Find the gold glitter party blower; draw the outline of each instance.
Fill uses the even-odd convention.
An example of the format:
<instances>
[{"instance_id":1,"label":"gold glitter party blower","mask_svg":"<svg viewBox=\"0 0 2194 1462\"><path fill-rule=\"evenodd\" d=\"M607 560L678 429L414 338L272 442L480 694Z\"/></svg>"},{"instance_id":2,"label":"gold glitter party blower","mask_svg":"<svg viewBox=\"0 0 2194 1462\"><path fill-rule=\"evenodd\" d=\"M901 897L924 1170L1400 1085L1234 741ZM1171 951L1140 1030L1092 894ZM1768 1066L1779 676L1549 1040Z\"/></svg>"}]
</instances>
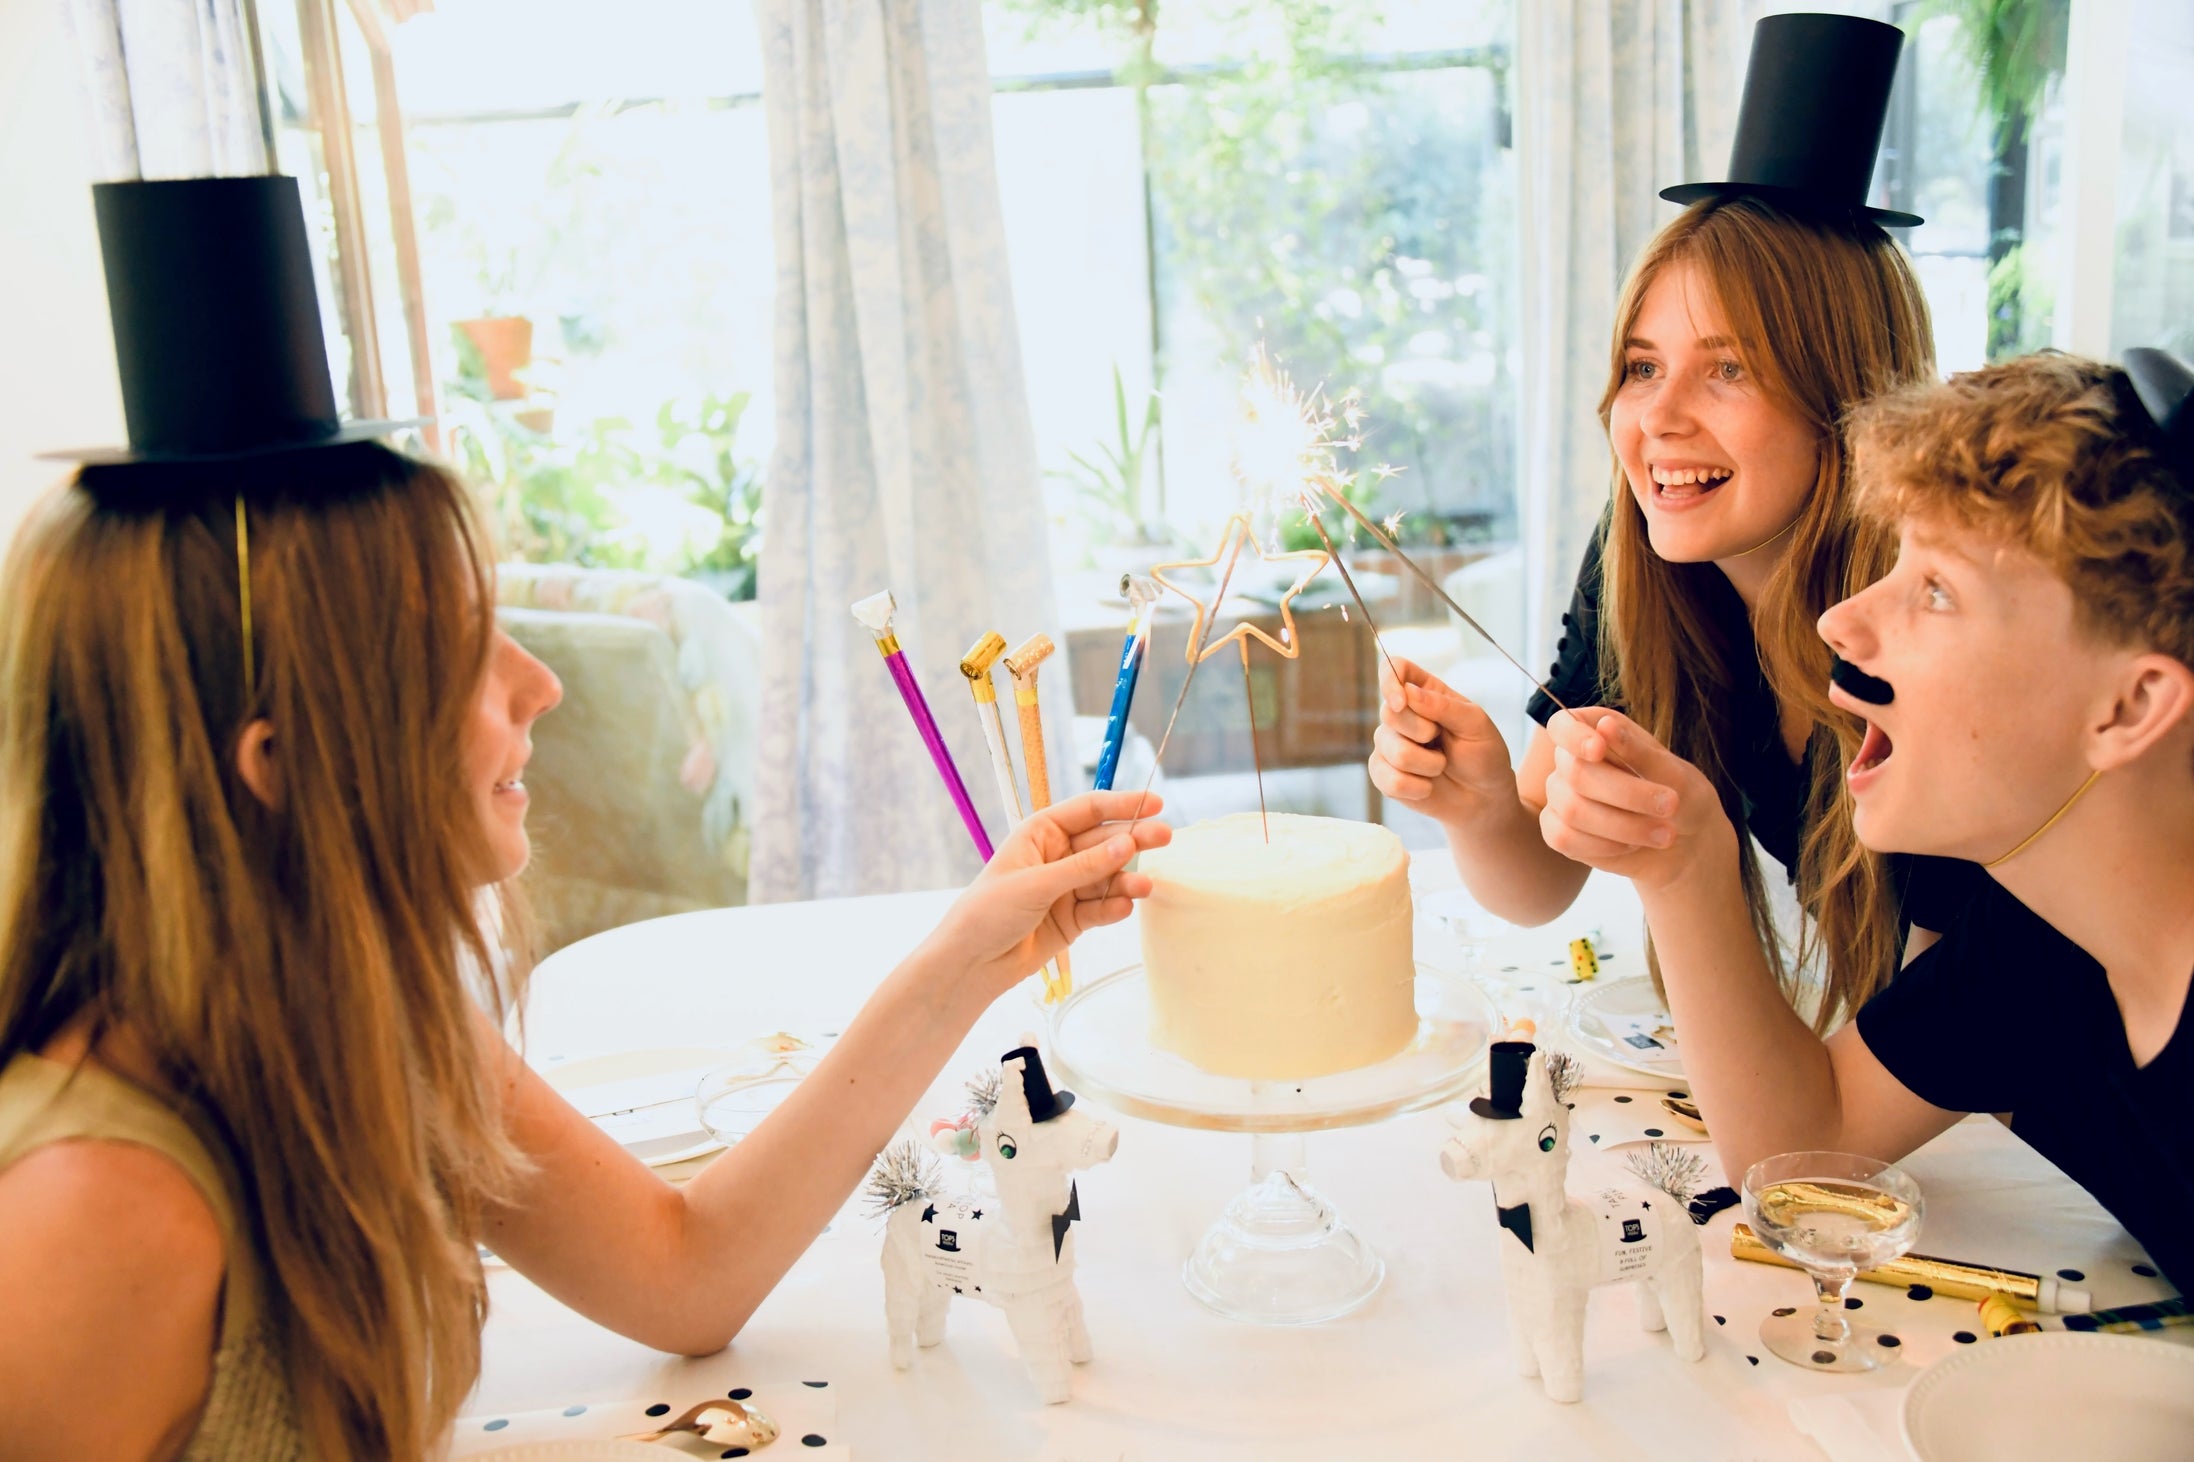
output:
<instances>
[{"instance_id":1,"label":"gold glitter party blower","mask_svg":"<svg viewBox=\"0 0 2194 1462\"><path fill-rule=\"evenodd\" d=\"M1032 636L1004 658L1013 680L1031 813L1040 812L1052 804L1038 692L1038 674L1041 664L1055 652L1054 642L1041 632ZM1045 1004L1063 1001L1072 990L1071 963L1064 949L1056 958L1055 969L1046 969Z\"/></svg>"},{"instance_id":2,"label":"gold glitter party blower","mask_svg":"<svg viewBox=\"0 0 2194 1462\"><path fill-rule=\"evenodd\" d=\"M992 667L1006 652L1006 642L997 631L985 633L960 662L959 668L968 682L976 704L1009 832L1019 825L1023 812L1003 729L997 696L992 677Z\"/></svg>"}]
</instances>

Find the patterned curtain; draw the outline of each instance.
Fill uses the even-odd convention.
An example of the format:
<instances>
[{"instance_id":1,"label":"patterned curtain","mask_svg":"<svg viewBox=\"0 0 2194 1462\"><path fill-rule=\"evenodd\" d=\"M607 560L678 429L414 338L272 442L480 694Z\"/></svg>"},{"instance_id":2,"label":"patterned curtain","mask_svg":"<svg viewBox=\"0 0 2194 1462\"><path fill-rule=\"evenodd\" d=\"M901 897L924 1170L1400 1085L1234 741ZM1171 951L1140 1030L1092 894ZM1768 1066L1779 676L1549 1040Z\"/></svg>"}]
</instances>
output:
<instances>
[{"instance_id":1,"label":"patterned curtain","mask_svg":"<svg viewBox=\"0 0 2194 1462\"><path fill-rule=\"evenodd\" d=\"M65 0L64 8L78 49L94 137L93 157L98 181L118 181L260 174L268 170L249 43L239 0Z\"/></svg>"},{"instance_id":2,"label":"patterned curtain","mask_svg":"<svg viewBox=\"0 0 2194 1462\"><path fill-rule=\"evenodd\" d=\"M1656 196L1665 185L1722 177L1735 124L1753 11L1740 0L1529 0L1519 7L1517 110L1520 179L1523 384L1521 439L1527 630L1533 664L1547 664L1581 556L1606 502L1614 466L1596 410L1608 379L1609 341L1621 287L1631 261L1659 227L1681 211Z\"/></svg>"},{"instance_id":3,"label":"patterned curtain","mask_svg":"<svg viewBox=\"0 0 2194 1462\"><path fill-rule=\"evenodd\" d=\"M776 255L776 446L765 489L768 530L759 573L765 639L750 896L754 902L948 886L970 877L979 864L869 635L849 614L852 602L888 588L900 605L896 631L994 840L1004 836L974 708L956 662L985 631L998 629L1013 645L1039 630L1059 639L1037 465L1021 367L993 154L990 88L978 0L756 0L763 51ZM1054 788L1073 790L1064 653L1040 676Z\"/></svg>"}]
</instances>

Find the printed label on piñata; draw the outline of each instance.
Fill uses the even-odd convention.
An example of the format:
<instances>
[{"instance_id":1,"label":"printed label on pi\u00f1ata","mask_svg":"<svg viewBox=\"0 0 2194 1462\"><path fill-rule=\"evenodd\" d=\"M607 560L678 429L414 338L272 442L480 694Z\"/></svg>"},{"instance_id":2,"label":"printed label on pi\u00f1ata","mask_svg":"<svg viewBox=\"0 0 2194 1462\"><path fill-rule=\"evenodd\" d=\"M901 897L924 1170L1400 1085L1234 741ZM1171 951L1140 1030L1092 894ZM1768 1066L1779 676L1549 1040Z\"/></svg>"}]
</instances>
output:
<instances>
[{"instance_id":1,"label":"printed label on pi\u00f1ata","mask_svg":"<svg viewBox=\"0 0 2194 1462\"><path fill-rule=\"evenodd\" d=\"M978 1257L984 1230L984 1210L973 1200L965 1198L939 1198L925 1204L920 1227L923 1254L931 1281L956 1293L978 1293Z\"/></svg>"},{"instance_id":2,"label":"printed label on pi\u00f1ata","mask_svg":"<svg viewBox=\"0 0 2194 1462\"><path fill-rule=\"evenodd\" d=\"M1608 1189L1597 1194L1594 1206L1598 1207L1602 1281L1627 1280L1642 1276L1654 1267L1661 1222L1650 1201L1640 1193Z\"/></svg>"}]
</instances>

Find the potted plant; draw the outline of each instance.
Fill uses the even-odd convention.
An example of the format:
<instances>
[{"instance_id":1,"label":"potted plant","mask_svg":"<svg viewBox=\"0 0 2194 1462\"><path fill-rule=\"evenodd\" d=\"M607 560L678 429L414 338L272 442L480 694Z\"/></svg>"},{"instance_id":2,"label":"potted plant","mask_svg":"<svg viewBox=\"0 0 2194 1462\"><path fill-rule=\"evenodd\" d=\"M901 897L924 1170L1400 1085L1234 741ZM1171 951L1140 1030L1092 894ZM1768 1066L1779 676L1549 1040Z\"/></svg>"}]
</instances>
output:
<instances>
[{"instance_id":1,"label":"potted plant","mask_svg":"<svg viewBox=\"0 0 2194 1462\"><path fill-rule=\"evenodd\" d=\"M1045 474L1070 484L1086 530L1092 558L1107 577L1125 572L1141 572L1164 557L1171 540L1163 524L1145 517L1145 479L1153 464L1161 418L1159 395L1151 392L1139 424L1132 426L1122 373L1115 363L1112 372L1115 411L1113 440L1096 443L1095 458L1073 450L1067 453L1069 466Z\"/></svg>"}]
</instances>

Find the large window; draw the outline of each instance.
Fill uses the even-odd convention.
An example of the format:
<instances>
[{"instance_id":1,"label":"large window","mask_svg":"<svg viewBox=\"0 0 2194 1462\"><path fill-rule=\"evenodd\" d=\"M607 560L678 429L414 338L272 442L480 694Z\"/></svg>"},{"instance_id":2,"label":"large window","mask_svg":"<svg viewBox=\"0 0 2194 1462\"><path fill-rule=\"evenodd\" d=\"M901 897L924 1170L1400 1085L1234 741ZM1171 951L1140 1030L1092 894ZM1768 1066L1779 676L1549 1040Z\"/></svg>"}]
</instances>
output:
<instances>
[{"instance_id":1,"label":"large window","mask_svg":"<svg viewBox=\"0 0 2194 1462\"><path fill-rule=\"evenodd\" d=\"M1513 195L1506 4L1228 3L1218 0L1113 7L1072 0L1012 0L989 10L1001 177L1038 443L1055 488L1061 568L1112 567L1139 538L1208 543L1238 499L1228 454L1239 380L1260 343L1305 383L1358 392L1374 432L1367 451L1403 470L1376 490L1380 513L1402 510L1404 537L1419 544L1484 544L1514 533ZM1152 389L1163 405L1145 438ZM1123 437L1115 375L1129 406Z\"/></svg>"},{"instance_id":2,"label":"large window","mask_svg":"<svg viewBox=\"0 0 2194 1462\"><path fill-rule=\"evenodd\" d=\"M772 429L773 252L762 80L749 0L264 0L259 9L282 167L308 180L323 235L331 342L356 410L437 417L433 440L490 494L520 610L573 609L573 577L641 569L705 596L673 614L624 586L600 601L680 636L655 675L673 687L651 730L627 707L648 702L638 651L573 658L566 723L599 722L574 778L597 780L605 737L667 748L637 772L705 803L703 848L632 853L623 880L669 900L724 901L678 881L713 858L737 869L754 688L752 606ZM997 161L1026 379L1078 710L1103 712L1118 644L1120 572L1209 548L1242 499L1231 464L1241 375L1261 345L1305 384L1355 394L1371 433L1364 457L1401 470L1360 488L1367 503L1484 618L1522 638L1516 464L1519 370L1513 21L1519 0L986 0ZM1945 369L2051 343L2096 351L2194 341L2194 14L2179 0L2072 9L2069 0L1857 0L1834 6L1902 23L1910 37L1877 182L1885 201L1928 217L1907 240L1932 304ZM1166 758L1182 816L1255 805L1249 748L1260 748L1273 805L1353 814L1362 809L1373 657L1332 591L1314 618L1331 643L1315 676L1279 667L1194 714ZM1472 647L1400 567L1366 553L1354 566L1395 651L1444 667ZM2095 32L2093 16L2122 9L2126 30Z\"/></svg>"}]
</instances>

